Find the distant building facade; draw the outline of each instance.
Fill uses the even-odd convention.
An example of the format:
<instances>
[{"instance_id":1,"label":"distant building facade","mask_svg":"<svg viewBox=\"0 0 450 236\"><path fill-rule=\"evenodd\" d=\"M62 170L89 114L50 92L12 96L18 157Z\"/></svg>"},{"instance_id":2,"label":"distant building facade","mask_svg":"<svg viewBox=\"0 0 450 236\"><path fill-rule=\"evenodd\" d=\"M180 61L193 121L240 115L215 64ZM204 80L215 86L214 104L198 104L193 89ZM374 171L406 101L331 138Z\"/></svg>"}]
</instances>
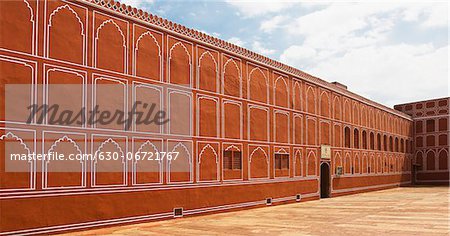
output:
<instances>
[{"instance_id":1,"label":"distant building facade","mask_svg":"<svg viewBox=\"0 0 450 236\"><path fill-rule=\"evenodd\" d=\"M414 125L413 133L414 141L414 145L415 183L420 184L448 184L449 182L449 121L449 98L442 98L397 105L393 108L412 116Z\"/></svg>"}]
</instances>

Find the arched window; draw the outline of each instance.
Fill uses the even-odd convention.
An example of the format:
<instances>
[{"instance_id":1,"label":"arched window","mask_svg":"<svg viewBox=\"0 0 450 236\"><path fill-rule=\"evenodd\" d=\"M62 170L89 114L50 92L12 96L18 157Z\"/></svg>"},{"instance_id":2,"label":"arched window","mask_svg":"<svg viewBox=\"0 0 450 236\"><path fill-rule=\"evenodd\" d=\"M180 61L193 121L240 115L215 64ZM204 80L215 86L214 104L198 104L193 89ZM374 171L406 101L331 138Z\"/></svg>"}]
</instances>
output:
<instances>
[{"instance_id":1,"label":"arched window","mask_svg":"<svg viewBox=\"0 0 450 236\"><path fill-rule=\"evenodd\" d=\"M415 132L418 133L423 133L423 126L422 121L415 121Z\"/></svg>"},{"instance_id":2,"label":"arched window","mask_svg":"<svg viewBox=\"0 0 450 236\"><path fill-rule=\"evenodd\" d=\"M161 65L162 61L161 59L162 55L160 43L157 33L155 37L150 31L146 31L141 34L135 43L134 56L134 65L135 69L134 73L139 76L154 79L160 81L161 79Z\"/></svg>"},{"instance_id":3,"label":"arched window","mask_svg":"<svg viewBox=\"0 0 450 236\"><path fill-rule=\"evenodd\" d=\"M169 177L168 181L169 183L180 182L186 183L187 182L192 182L193 178L192 161L191 150L191 146L186 143L180 142L176 143L174 142L169 143L171 152L178 152L178 155L176 161L172 160L168 160L168 173Z\"/></svg>"},{"instance_id":4,"label":"arched window","mask_svg":"<svg viewBox=\"0 0 450 236\"><path fill-rule=\"evenodd\" d=\"M393 140L391 136L389 138L389 151L392 152L393 150Z\"/></svg>"},{"instance_id":5,"label":"arched window","mask_svg":"<svg viewBox=\"0 0 450 236\"><path fill-rule=\"evenodd\" d=\"M362 133L362 141L363 149L368 149L367 142L367 132L364 130Z\"/></svg>"},{"instance_id":6,"label":"arched window","mask_svg":"<svg viewBox=\"0 0 450 236\"><path fill-rule=\"evenodd\" d=\"M432 151L428 151L428 153L426 155L426 170L435 170L436 168L436 161L435 152L431 150Z\"/></svg>"},{"instance_id":7,"label":"arched window","mask_svg":"<svg viewBox=\"0 0 450 236\"><path fill-rule=\"evenodd\" d=\"M441 170L448 170L448 152L444 149L442 149L439 153L438 169Z\"/></svg>"},{"instance_id":8,"label":"arched window","mask_svg":"<svg viewBox=\"0 0 450 236\"><path fill-rule=\"evenodd\" d=\"M370 141L370 149L373 150L375 149L375 146L374 143L375 145L374 140L374 133L372 132L370 132L369 143Z\"/></svg>"},{"instance_id":9,"label":"arched window","mask_svg":"<svg viewBox=\"0 0 450 236\"><path fill-rule=\"evenodd\" d=\"M28 53L34 53L33 43L35 39L34 33L35 27L35 19L38 18L34 16L32 7L29 5L28 1L0 1L0 11L2 15L1 21L2 29L2 36L6 36L0 38L0 48L6 48L11 50L18 51Z\"/></svg>"},{"instance_id":10,"label":"arched window","mask_svg":"<svg viewBox=\"0 0 450 236\"><path fill-rule=\"evenodd\" d=\"M249 174L249 178L253 179L254 178L268 178L269 174L269 158L267 154L266 150L260 147L256 147L251 153L249 157L249 165L250 165L249 169L250 173Z\"/></svg>"},{"instance_id":11,"label":"arched window","mask_svg":"<svg viewBox=\"0 0 450 236\"><path fill-rule=\"evenodd\" d=\"M416 153L416 158L415 163L418 165L417 170L421 170L425 169L422 167L424 167L423 158L422 151L421 153L420 151Z\"/></svg>"},{"instance_id":12,"label":"arched window","mask_svg":"<svg viewBox=\"0 0 450 236\"><path fill-rule=\"evenodd\" d=\"M404 141L403 137L400 141L400 152L404 153L405 151L405 146L404 148L405 143L404 145Z\"/></svg>"},{"instance_id":13,"label":"arched window","mask_svg":"<svg viewBox=\"0 0 450 236\"><path fill-rule=\"evenodd\" d=\"M269 90L268 89L268 78L267 78L265 73L260 68L256 67L250 72L249 77L248 98L252 100L257 101L264 103L267 103L269 99L268 94Z\"/></svg>"},{"instance_id":14,"label":"arched window","mask_svg":"<svg viewBox=\"0 0 450 236\"><path fill-rule=\"evenodd\" d=\"M356 129L354 129L354 148L359 148L359 131Z\"/></svg>"},{"instance_id":15,"label":"arched window","mask_svg":"<svg viewBox=\"0 0 450 236\"><path fill-rule=\"evenodd\" d=\"M394 151L397 152L399 151L399 141L397 137L395 139Z\"/></svg>"},{"instance_id":16,"label":"arched window","mask_svg":"<svg viewBox=\"0 0 450 236\"><path fill-rule=\"evenodd\" d=\"M440 131L444 131L448 130L448 123L447 118L440 118L438 122L438 130Z\"/></svg>"},{"instance_id":17,"label":"arched window","mask_svg":"<svg viewBox=\"0 0 450 236\"><path fill-rule=\"evenodd\" d=\"M344 130L344 136L345 146L346 148L350 148L350 129L349 127L345 127Z\"/></svg>"},{"instance_id":18,"label":"arched window","mask_svg":"<svg viewBox=\"0 0 450 236\"><path fill-rule=\"evenodd\" d=\"M306 111L310 113L315 114L316 112L316 98L315 91L314 87L309 86L306 91Z\"/></svg>"},{"instance_id":19,"label":"arched window","mask_svg":"<svg viewBox=\"0 0 450 236\"><path fill-rule=\"evenodd\" d=\"M210 51L204 51L199 57L197 72L198 74L198 78L197 82L198 88L209 91L213 92L217 92L218 88L218 83L217 85L218 79L218 67L216 59L216 54L213 55Z\"/></svg>"},{"instance_id":20,"label":"arched window","mask_svg":"<svg viewBox=\"0 0 450 236\"><path fill-rule=\"evenodd\" d=\"M241 89L242 91L241 84L241 77L240 64L236 63L237 62L232 59L231 58L227 60L223 66L222 85L222 93L228 95L239 97L241 96Z\"/></svg>"},{"instance_id":21,"label":"arched window","mask_svg":"<svg viewBox=\"0 0 450 236\"><path fill-rule=\"evenodd\" d=\"M381 151L382 150L381 147L381 135L379 134L377 134L377 150Z\"/></svg>"},{"instance_id":22,"label":"arched window","mask_svg":"<svg viewBox=\"0 0 450 236\"><path fill-rule=\"evenodd\" d=\"M385 151L389 150L387 148L387 137L385 134L383 137L383 150Z\"/></svg>"},{"instance_id":23,"label":"arched window","mask_svg":"<svg viewBox=\"0 0 450 236\"><path fill-rule=\"evenodd\" d=\"M48 50L47 55L52 58L69 61L80 64L84 64L85 32L83 23L76 12L67 4L54 10L50 15L48 24L47 39ZM62 45L67 45L64 47L60 46ZM70 35L70 37L66 36Z\"/></svg>"},{"instance_id":24,"label":"arched window","mask_svg":"<svg viewBox=\"0 0 450 236\"><path fill-rule=\"evenodd\" d=\"M120 26L114 20L110 19L104 21L96 30L94 45L95 60L94 61L94 67L110 70L122 73L126 73L127 67L127 40L123 31L125 28Z\"/></svg>"},{"instance_id":25,"label":"arched window","mask_svg":"<svg viewBox=\"0 0 450 236\"><path fill-rule=\"evenodd\" d=\"M435 130L435 120L427 120L426 123L426 131L429 132L434 132Z\"/></svg>"},{"instance_id":26,"label":"arched window","mask_svg":"<svg viewBox=\"0 0 450 236\"><path fill-rule=\"evenodd\" d=\"M191 58L191 54L188 45L181 42L177 42L170 48L168 61L169 61L168 67L169 73L168 79L170 83L175 84L186 86L191 86L192 66Z\"/></svg>"}]
</instances>

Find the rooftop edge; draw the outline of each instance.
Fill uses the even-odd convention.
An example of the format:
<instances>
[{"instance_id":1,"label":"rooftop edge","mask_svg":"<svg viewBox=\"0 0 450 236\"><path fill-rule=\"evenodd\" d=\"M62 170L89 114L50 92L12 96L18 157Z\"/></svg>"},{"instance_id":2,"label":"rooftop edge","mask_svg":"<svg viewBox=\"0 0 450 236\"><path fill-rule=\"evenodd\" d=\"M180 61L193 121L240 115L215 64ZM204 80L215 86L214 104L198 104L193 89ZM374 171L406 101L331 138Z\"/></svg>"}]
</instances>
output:
<instances>
[{"instance_id":1,"label":"rooftop edge","mask_svg":"<svg viewBox=\"0 0 450 236\"><path fill-rule=\"evenodd\" d=\"M77 1L102 7L108 9L136 20L140 20L145 22L185 36L222 49L250 59L288 74L325 87L331 90L339 91L341 93L350 97L353 97L373 106L410 120L412 120L411 116L379 103L371 100L312 75L298 69L244 48L215 37L179 24L137 8L121 3L115 0L77 0Z\"/></svg>"}]
</instances>

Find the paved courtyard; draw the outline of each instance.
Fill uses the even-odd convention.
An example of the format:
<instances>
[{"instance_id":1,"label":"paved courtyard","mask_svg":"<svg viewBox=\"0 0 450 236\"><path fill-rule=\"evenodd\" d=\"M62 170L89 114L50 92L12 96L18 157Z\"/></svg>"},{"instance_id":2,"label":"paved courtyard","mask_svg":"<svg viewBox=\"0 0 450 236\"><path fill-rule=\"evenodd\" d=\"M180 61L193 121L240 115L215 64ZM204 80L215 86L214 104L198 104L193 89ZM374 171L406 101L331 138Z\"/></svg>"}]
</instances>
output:
<instances>
[{"instance_id":1,"label":"paved courtyard","mask_svg":"<svg viewBox=\"0 0 450 236\"><path fill-rule=\"evenodd\" d=\"M121 235L258 235L385 235L449 235L449 187L403 187L393 189L319 200L301 203L297 203L224 213L162 221L99 229L75 233L72 235L102 235L106 234Z\"/></svg>"}]
</instances>

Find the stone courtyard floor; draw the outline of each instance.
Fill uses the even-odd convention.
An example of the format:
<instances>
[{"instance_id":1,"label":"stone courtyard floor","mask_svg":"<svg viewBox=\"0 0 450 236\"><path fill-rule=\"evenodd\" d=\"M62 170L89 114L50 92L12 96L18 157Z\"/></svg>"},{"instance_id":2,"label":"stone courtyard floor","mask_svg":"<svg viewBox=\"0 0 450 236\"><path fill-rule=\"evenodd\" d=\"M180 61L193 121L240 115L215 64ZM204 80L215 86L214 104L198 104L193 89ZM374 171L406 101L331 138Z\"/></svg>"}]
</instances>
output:
<instances>
[{"instance_id":1,"label":"stone courtyard floor","mask_svg":"<svg viewBox=\"0 0 450 236\"><path fill-rule=\"evenodd\" d=\"M403 187L398 188L313 201L296 203L223 213L182 218L170 220L98 229L73 233L72 235L103 235L107 234L118 235L256 235L356 235L360 236L367 235L449 235L450 229L449 224L449 187Z\"/></svg>"}]
</instances>

